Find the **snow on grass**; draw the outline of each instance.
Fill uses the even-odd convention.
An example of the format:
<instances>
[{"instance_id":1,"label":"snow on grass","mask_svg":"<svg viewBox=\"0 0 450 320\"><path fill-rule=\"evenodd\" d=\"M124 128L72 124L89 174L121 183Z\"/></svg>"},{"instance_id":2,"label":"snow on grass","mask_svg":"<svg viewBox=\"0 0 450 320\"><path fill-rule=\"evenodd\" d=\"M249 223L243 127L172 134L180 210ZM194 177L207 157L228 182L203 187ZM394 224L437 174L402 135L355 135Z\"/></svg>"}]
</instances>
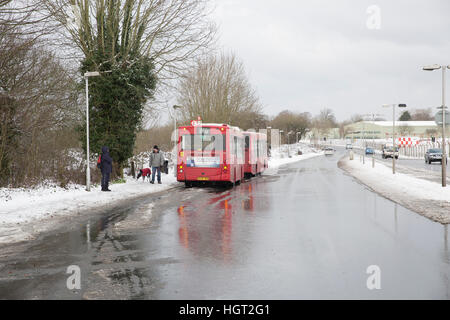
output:
<instances>
[{"instance_id":1,"label":"snow on grass","mask_svg":"<svg viewBox=\"0 0 450 320\"><path fill-rule=\"evenodd\" d=\"M444 188L438 183L418 178L412 175L398 172L394 175L391 167L376 161L375 168L372 168L372 162L367 160L364 164L356 158L350 161L347 156L339 162L339 166L363 183L375 191L392 200L435 221L443 223L450 223L450 192L448 188Z\"/></svg>"},{"instance_id":2,"label":"snow on grass","mask_svg":"<svg viewBox=\"0 0 450 320\"><path fill-rule=\"evenodd\" d=\"M442 187L440 184L433 182L417 178L411 175L396 172L395 176L392 172L392 168L378 162L376 163L375 168L372 168L372 162L366 161L364 165L360 160L347 161L347 164L359 178L361 178L378 186L394 192L410 195L418 198L435 200L450 201L450 193L448 189Z\"/></svg>"},{"instance_id":3,"label":"snow on grass","mask_svg":"<svg viewBox=\"0 0 450 320\"><path fill-rule=\"evenodd\" d=\"M90 210L117 203L121 200L141 196L147 194L163 191L175 186L179 185L172 173L167 174L162 174L162 180L163 184L150 184L147 179L145 182L141 179L137 180L130 177L126 177L126 183L110 184L110 188L113 192L102 192L100 186L91 186L91 191L87 192L84 186L78 185L70 185L66 189L58 187L54 185L45 185L31 189L12 189L0 188L0 243L30 238L33 230L42 229L46 229L45 225L51 226L53 220L58 220L67 216L81 214Z\"/></svg>"},{"instance_id":4,"label":"snow on grass","mask_svg":"<svg viewBox=\"0 0 450 320\"><path fill-rule=\"evenodd\" d=\"M271 174L275 171L281 166L287 164L308 159L319 156L325 154L321 151L311 147L307 144L303 143L292 145L290 151L291 157L288 157L288 153L286 145L281 146L281 152L274 150L272 152L272 156L269 160L268 167L269 167L265 172ZM302 151L302 155L298 155L298 151Z\"/></svg>"},{"instance_id":5,"label":"snow on grass","mask_svg":"<svg viewBox=\"0 0 450 320\"><path fill-rule=\"evenodd\" d=\"M310 153L299 155L292 155L292 157L291 158L287 157L283 158L270 158L269 163L269 168L276 168L283 165L299 161L308 159L322 155L323 155L323 152L319 152L315 153Z\"/></svg>"}]
</instances>

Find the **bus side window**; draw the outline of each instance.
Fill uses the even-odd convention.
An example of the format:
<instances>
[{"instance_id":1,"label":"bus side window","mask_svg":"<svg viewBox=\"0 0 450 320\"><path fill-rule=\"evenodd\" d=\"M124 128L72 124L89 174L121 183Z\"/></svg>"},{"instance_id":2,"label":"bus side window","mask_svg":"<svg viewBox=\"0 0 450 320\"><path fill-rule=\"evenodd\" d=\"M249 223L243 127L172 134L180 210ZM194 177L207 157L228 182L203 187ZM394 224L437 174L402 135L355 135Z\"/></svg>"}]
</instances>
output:
<instances>
[{"instance_id":1,"label":"bus side window","mask_svg":"<svg viewBox=\"0 0 450 320\"><path fill-rule=\"evenodd\" d=\"M241 144L240 153L241 163L243 164L245 161L245 139L243 138L240 139Z\"/></svg>"},{"instance_id":2,"label":"bus side window","mask_svg":"<svg viewBox=\"0 0 450 320\"><path fill-rule=\"evenodd\" d=\"M188 150L193 150L193 136L189 134L186 134L181 136L181 141L180 143L181 147L181 151Z\"/></svg>"},{"instance_id":3,"label":"bus side window","mask_svg":"<svg viewBox=\"0 0 450 320\"><path fill-rule=\"evenodd\" d=\"M258 137L257 144L257 156L259 159L260 155L260 140Z\"/></svg>"},{"instance_id":4,"label":"bus side window","mask_svg":"<svg viewBox=\"0 0 450 320\"><path fill-rule=\"evenodd\" d=\"M242 151L244 147L244 140L241 138L239 138L238 141L238 146L237 150L238 154L237 156L238 160L238 164L240 164L242 161Z\"/></svg>"}]
</instances>

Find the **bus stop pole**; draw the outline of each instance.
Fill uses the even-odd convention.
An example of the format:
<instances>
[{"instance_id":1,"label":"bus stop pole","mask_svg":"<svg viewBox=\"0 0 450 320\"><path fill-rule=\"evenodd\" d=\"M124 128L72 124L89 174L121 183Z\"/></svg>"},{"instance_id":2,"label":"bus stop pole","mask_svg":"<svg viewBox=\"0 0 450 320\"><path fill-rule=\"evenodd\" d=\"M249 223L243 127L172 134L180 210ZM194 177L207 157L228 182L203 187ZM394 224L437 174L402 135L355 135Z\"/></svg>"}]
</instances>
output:
<instances>
[{"instance_id":1,"label":"bus stop pole","mask_svg":"<svg viewBox=\"0 0 450 320\"><path fill-rule=\"evenodd\" d=\"M445 119L446 113L445 115L446 108L445 103L446 105L445 96L446 74L446 66L442 66L442 159L441 163L442 169L442 187L446 187L446 169L447 159L446 146L445 137L446 131L445 133L446 117Z\"/></svg>"}]
</instances>

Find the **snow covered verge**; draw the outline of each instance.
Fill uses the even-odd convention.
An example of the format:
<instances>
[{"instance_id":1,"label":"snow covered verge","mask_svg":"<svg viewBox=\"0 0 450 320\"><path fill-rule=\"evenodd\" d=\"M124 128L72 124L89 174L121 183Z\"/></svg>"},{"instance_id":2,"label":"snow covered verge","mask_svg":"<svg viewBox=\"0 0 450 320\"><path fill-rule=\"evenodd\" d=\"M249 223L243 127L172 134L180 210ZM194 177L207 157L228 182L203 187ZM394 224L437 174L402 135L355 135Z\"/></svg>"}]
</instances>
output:
<instances>
[{"instance_id":1,"label":"snow covered verge","mask_svg":"<svg viewBox=\"0 0 450 320\"><path fill-rule=\"evenodd\" d=\"M296 162L299 161L304 160L323 155L325 153L321 152L316 152L318 153L308 153L300 155L293 155L290 159L289 157L283 158L270 158L269 161L269 169L272 168L277 168L283 165Z\"/></svg>"},{"instance_id":2,"label":"snow covered verge","mask_svg":"<svg viewBox=\"0 0 450 320\"><path fill-rule=\"evenodd\" d=\"M293 163L299 161L308 159L319 156L324 155L323 151L311 147L305 143L299 143L291 146L290 153L291 157L288 156L287 147L286 145L281 146L281 152L272 151L272 157L269 158L268 168L265 172L271 174L275 172L281 166L286 164ZM302 155L298 155L298 151L302 151Z\"/></svg>"},{"instance_id":3,"label":"snow covered verge","mask_svg":"<svg viewBox=\"0 0 450 320\"><path fill-rule=\"evenodd\" d=\"M86 191L84 186L78 185L71 185L66 188L61 188L54 185L46 185L31 189L12 189L0 188L0 243L7 243L33 239L40 233L51 229L69 217L82 215L92 210L116 204L125 199L130 199L166 190L179 185L171 171L168 175L162 174L162 184L151 184L147 181L137 180L130 177L126 177L126 183L110 184L111 192L100 192L100 186L92 186L90 192Z\"/></svg>"},{"instance_id":4,"label":"snow covered verge","mask_svg":"<svg viewBox=\"0 0 450 320\"><path fill-rule=\"evenodd\" d=\"M444 224L450 223L450 194L448 189L443 187L438 183L422 179L409 174L401 173L392 174L392 168L378 162L376 163L375 168L372 168L372 164L369 160L364 164L357 159L349 160L347 155L338 162L338 166L356 179L370 188L374 191L391 200L434 221Z\"/></svg>"}]
</instances>

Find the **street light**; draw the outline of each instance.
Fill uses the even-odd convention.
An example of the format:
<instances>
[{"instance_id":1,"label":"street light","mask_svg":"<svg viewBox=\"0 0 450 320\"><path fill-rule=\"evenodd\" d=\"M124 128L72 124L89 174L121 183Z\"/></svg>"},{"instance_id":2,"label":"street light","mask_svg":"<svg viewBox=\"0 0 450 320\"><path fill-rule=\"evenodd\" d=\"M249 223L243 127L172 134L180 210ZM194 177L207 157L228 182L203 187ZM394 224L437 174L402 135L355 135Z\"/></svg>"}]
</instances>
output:
<instances>
[{"instance_id":1,"label":"street light","mask_svg":"<svg viewBox=\"0 0 450 320\"><path fill-rule=\"evenodd\" d=\"M281 143L282 141L281 136L284 131L282 130L280 130L279 133L279 152L281 156Z\"/></svg>"},{"instance_id":2,"label":"street light","mask_svg":"<svg viewBox=\"0 0 450 320\"><path fill-rule=\"evenodd\" d=\"M442 168L442 187L446 187L446 171L447 155L445 141L445 121L446 123L445 114L445 110L446 108L445 103L445 99L446 91L445 93L446 78L445 73L447 68L450 69L450 65L444 66L446 65L440 65L434 64L436 65L432 65L423 67L423 71L432 71L442 69L442 125L442 160L441 164Z\"/></svg>"},{"instance_id":3,"label":"street light","mask_svg":"<svg viewBox=\"0 0 450 320\"><path fill-rule=\"evenodd\" d=\"M173 105L174 113L174 128L176 132L177 128L177 122L176 113L177 109L181 109L184 107L177 105Z\"/></svg>"},{"instance_id":4,"label":"street light","mask_svg":"<svg viewBox=\"0 0 450 320\"><path fill-rule=\"evenodd\" d=\"M393 174L395 174L395 153L396 149L395 142L395 107L404 108L408 107L405 105L407 104L384 104L383 107L392 107L393 109L393 117L392 136L393 145L392 166Z\"/></svg>"},{"instance_id":5,"label":"street light","mask_svg":"<svg viewBox=\"0 0 450 320\"><path fill-rule=\"evenodd\" d=\"M291 157L290 152L290 141L289 137L292 133L293 135L293 131L291 131L287 133L288 145L288 155L289 159Z\"/></svg>"},{"instance_id":6,"label":"street light","mask_svg":"<svg viewBox=\"0 0 450 320\"><path fill-rule=\"evenodd\" d=\"M267 142L269 152L271 152L271 144L272 140L271 133L269 136L269 130L273 129L272 128L271 126L267 126L266 128L267 132L267 140L266 144Z\"/></svg>"},{"instance_id":7,"label":"street light","mask_svg":"<svg viewBox=\"0 0 450 320\"><path fill-rule=\"evenodd\" d=\"M174 150L175 156L173 160L174 160L174 175L176 178L177 174L177 147L178 137L177 124L177 120L176 115L177 109L181 109L184 107L177 105L173 105L174 113L174 133L175 137L174 138Z\"/></svg>"},{"instance_id":8,"label":"street light","mask_svg":"<svg viewBox=\"0 0 450 320\"><path fill-rule=\"evenodd\" d=\"M308 137L310 142L311 142L311 132L310 134L311 130L307 128L304 130L305 136L305 138Z\"/></svg>"},{"instance_id":9,"label":"street light","mask_svg":"<svg viewBox=\"0 0 450 320\"><path fill-rule=\"evenodd\" d=\"M366 148L365 143L365 120L363 119L362 123L363 121L363 154L362 158L363 160L363 164L365 164L365 146Z\"/></svg>"},{"instance_id":10,"label":"street light","mask_svg":"<svg viewBox=\"0 0 450 320\"><path fill-rule=\"evenodd\" d=\"M100 76L100 73L96 71L92 72L86 72L84 75L85 79L86 93L86 158L87 161L86 166L87 166L86 173L86 191L90 191L90 171L89 160L90 156L89 141L89 103L88 82L88 78L91 77Z\"/></svg>"},{"instance_id":11,"label":"street light","mask_svg":"<svg viewBox=\"0 0 450 320\"><path fill-rule=\"evenodd\" d=\"M373 126L372 129L372 146L373 150L372 157L372 166L374 169L375 165L375 136ZM382 115L371 113L373 114L367 114L362 117L372 117L372 125L374 125L375 120L375 116L380 116ZM364 152L365 154L365 151Z\"/></svg>"}]
</instances>

